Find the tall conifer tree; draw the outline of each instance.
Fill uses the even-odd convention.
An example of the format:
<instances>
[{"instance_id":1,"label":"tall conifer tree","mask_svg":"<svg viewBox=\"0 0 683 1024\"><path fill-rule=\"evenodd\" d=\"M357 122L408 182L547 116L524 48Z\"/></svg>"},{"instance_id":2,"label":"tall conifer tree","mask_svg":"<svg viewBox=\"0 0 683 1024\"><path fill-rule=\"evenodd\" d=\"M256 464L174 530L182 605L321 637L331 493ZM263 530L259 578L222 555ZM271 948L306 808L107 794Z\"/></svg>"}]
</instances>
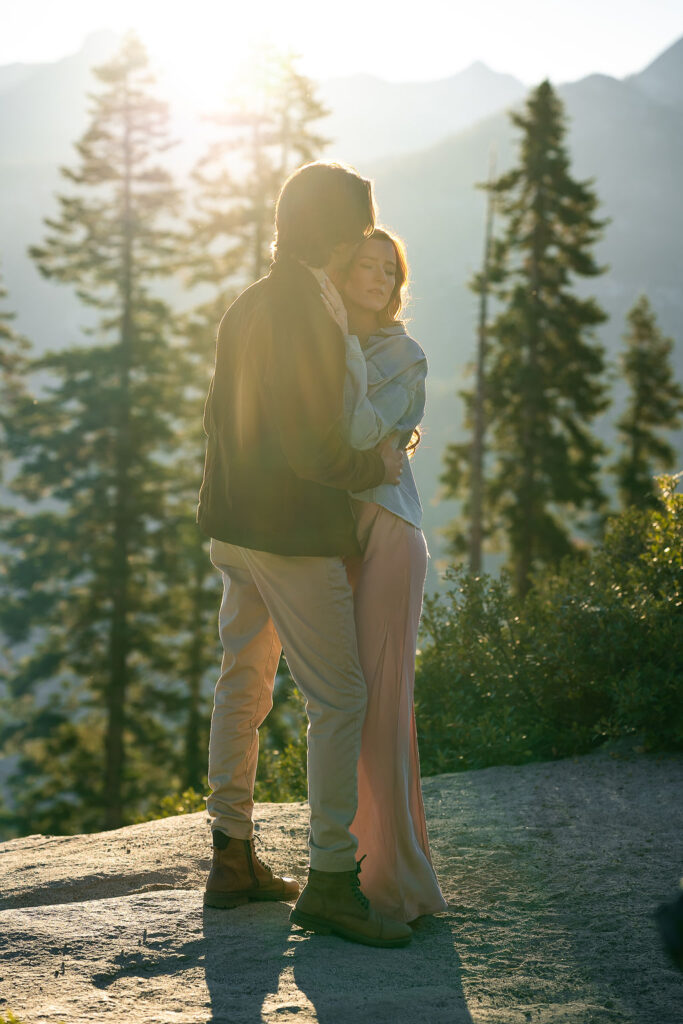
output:
<instances>
[{"instance_id":1,"label":"tall conifer tree","mask_svg":"<svg viewBox=\"0 0 683 1024\"><path fill-rule=\"evenodd\" d=\"M29 358L29 342L14 327L15 314L7 306L7 293L0 276L0 485L3 478L3 467L8 457L6 433L16 412L17 403L26 395L26 375Z\"/></svg>"},{"instance_id":2,"label":"tall conifer tree","mask_svg":"<svg viewBox=\"0 0 683 1024\"><path fill-rule=\"evenodd\" d=\"M495 464L489 471L484 498L490 530L501 530L506 538L516 591L522 596L529 588L533 566L553 562L572 549L571 528L581 512L599 507L604 499L598 481L599 457L604 449L591 432L591 420L607 406L603 349L592 337L593 329L607 318L593 298L581 298L572 290L576 280L602 273L591 252L605 224L595 217L598 202L590 183L573 179L565 143L566 124L562 103L547 80L531 92L523 111L510 114L512 122L522 133L519 164L491 184L505 228L493 246L494 293L502 308L491 325L486 372L486 416ZM458 490L457 466L452 467L453 490Z\"/></svg>"},{"instance_id":3,"label":"tall conifer tree","mask_svg":"<svg viewBox=\"0 0 683 1024\"><path fill-rule=\"evenodd\" d=\"M21 407L28 399L26 377L30 343L15 330L13 323L15 316L7 306L7 293L0 277L0 522L8 523L14 516L16 512L4 486L6 472L10 469L7 434ZM11 686L14 670L14 661L8 640L17 611L17 607L6 585L6 575L4 567L6 555L0 538L0 752L11 733L14 719Z\"/></svg>"},{"instance_id":4,"label":"tall conifer tree","mask_svg":"<svg viewBox=\"0 0 683 1024\"><path fill-rule=\"evenodd\" d=\"M620 359L622 372L629 386L630 393L626 408L617 423L619 439L623 447L623 453L614 466L622 507L655 508L659 503L654 477L656 470L665 471L675 468L676 449L661 435L680 427L683 410L683 391L674 378L671 362L673 339L664 336L657 324L655 313L647 297L642 294L627 315L628 330L624 337L625 347Z\"/></svg>"},{"instance_id":5,"label":"tall conifer tree","mask_svg":"<svg viewBox=\"0 0 683 1024\"><path fill-rule=\"evenodd\" d=\"M132 818L151 792L168 790L167 733L162 720L171 657L168 638L163 636L165 513L167 492L172 485L181 356L170 344L174 324L169 308L154 292L154 282L169 273L178 240L168 228L178 208L178 195L158 157L169 147L166 106L152 95L147 58L141 43L131 34L113 60L93 71L101 89L92 99L90 126L77 144L78 166L61 171L71 189L59 197L59 215L49 220L46 240L30 252L44 276L74 287L81 300L100 314L90 342L47 354L33 363L46 379L41 396L11 425L10 446L22 466L12 485L18 496L34 505L5 528L3 540L17 551L8 568L9 586L24 615L12 638L29 647L13 683L17 697L33 694L34 712L17 735L22 755L14 781L32 828L58 832L117 826ZM45 717L51 725L45 739Z\"/></svg>"},{"instance_id":6,"label":"tall conifer tree","mask_svg":"<svg viewBox=\"0 0 683 1024\"><path fill-rule=\"evenodd\" d=\"M297 69L296 57L268 51L254 66L247 95L209 118L216 128L215 138L194 169L196 214L191 223L191 243L194 253L194 282L213 285L213 307L206 310L215 324L236 291L263 276L268 271L276 199L284 180L297 167L318 157L327 141L313 126L329 113L316 97L314 83Z\"/></svg>"}]
</instances>

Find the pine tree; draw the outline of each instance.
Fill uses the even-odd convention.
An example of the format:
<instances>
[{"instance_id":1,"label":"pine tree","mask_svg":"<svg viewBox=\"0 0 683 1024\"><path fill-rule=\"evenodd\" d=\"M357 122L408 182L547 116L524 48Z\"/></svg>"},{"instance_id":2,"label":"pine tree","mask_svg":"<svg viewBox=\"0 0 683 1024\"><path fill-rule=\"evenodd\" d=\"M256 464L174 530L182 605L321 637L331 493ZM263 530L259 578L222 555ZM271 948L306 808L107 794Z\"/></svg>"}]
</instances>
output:
<instances>
[{"instance_id":1,"label":"pine tree","mask_svg":"<svg viewBox=\"0 0 683 1024\"><path fill-rule=\"evenodd\" d=\"M624 336L625 350L621 356L621 369L631 391L625 411L617 423L618 434L624 451L612 469L617 479L622 507L655 508L660 504L654 479L656 469L663 471L674 469L676 450L660 435L680 427L683 410L683 391L674 378L670 359L674 340L664 336L658 326L655 313L647 297L642 294L627 315L628 330Z\"/></svg>"},{"instance_id":2,"label":"pine tree","mask_svg":"<svg viewBox=\"0 0 683 1024\"><path fill-rule=\"evenodd\" d=\"M14 514L14 510L3 487L5 476L12 472L7 447L7 433L19 409L28 399L26 376L30 347L28 341L15 330L13 323L15 316L6 306L7 294L0 277L0 521L7 522ZM11 680L14 674L14 659L3 634L2 621L16 613L5 587L5 553L0 545L0 751L7 736L7 725L12 718L12 707Z\"/></svg>"},{"instance_id":3,"label":"pine tree","mask_svg":"<svg viewBox=\"0 0 683 1024\"><path fill-rule=\"evenodd\" d=\"M158 157L169 147L166 105L153 96L146 54L140 42L130 34L115 58L93 71L101 89L92 99L90 126L77 144L78 166L61 171L71 189L59 197L59 216L47 220L48 236L30 252L44 276L74 287L82 302L98 311L99 322L88 343L44 355L32 364L47 380L37 401L25 405L8 430L9 446L21 468L11 485L19 499L32 504L2 527L2 541L14 550L6 576L13 603L4 618L13 642L28 650L12 683L17 702L31 702L31 712L14 737L22 755L12 783L21 801L17 820L50 831L114 827L131 818L156 788L168 791L169 739L163 716L173 714L175 696L166 676L173 666L173 642L165 633L165 509L172 482L183 355L169 343L175 325L169 307L154 292L154 283L170 273L178 239L170 229L180 198Z\"/></svg>"},{"instance_id":4,"label":"pine tree","mask_svg":"<svg viewBox=\"0 0 683 1024\"><path fill-rule=\"evenodd\" d=\"M298 71L296 57L267 51L253 66L246 96L208 119L216 128L216 137L193 170L197 215L192 219L190 243L194 252L194 271L190 283L204 283L213 286L212 307L206 310L215 324L237 291L263 276L268 269L276 198L285 179L295 168L316 158L328 141L313 129L313 124L329 113L316 97L313 82Z\"/></svg>"},{"instance_id":5,"label":"pine tree","mask_svg":"<svg viewBox=\"0 0 683 1024\"><path fill-rule=\"evenodd\" d=\"M607 317L593 298L581 298L571 290L576 278L591 277L603 272L590 253L605 224L594 216L599 203L589 183L573 179L565 143L566 123L561 101L547 80L531 92L523 111L510 114L513 124L522 131L519 164L490 185L506 227L493 246L494 294L501 307L491 326L486 379L485 415L492 439L490 447L496 461L484 486L489 531L501 530L507 539L515 588L521 596L528 590L533 566L556 561L572 549L570 527L582 512L599 507L604 499L598 482L599 458L604 448L590 431L591 420L607 406L603 351L591 333Z\"/></svg>"},{"instance_id":6,"label":"pine tree","mask_svg":"<svg viewBox=\"0 0 683 1024\"><path fill-rule=\"evenodd\" d=\"M203 693L205 678L214 676L219 659L215 622L221 581L208 559L207 544L195 526L183 520L188 504L196 502L206 441L202 427L202 409L212 369L217 325L225 309L241 289L261 277L268 268L276 199L285 178L299 165L315 158L326 141L312 130L311 123L327 114L315 97L313 82L298 72L294 57L267 52L255 68L246 103L210 118L219 134L193 172L196 210L183 249L183 260L189 264L188 285L202 290L203 300L189 314L182 328L187 357L193 364L186 377L185 434L185 459L177 474L177 531L172 534L179 543L173 557L177 571L178 594L173 603L187 629L179 656L187 686L183 785L197 790L206 771L206 752L210 706Z\"/></svg>"},{"instance_id":7,"label":"pine tree","mask_svg":"<svg viewBox=\"0 0 683 1024\"><path fill-rule=\"evenodd\" d=\"M0 276L0 485L3 479L3 466L7 459L6 431L11 422L17 403L26 395L26 375L30 348L29 343L14 327L15 314L4 307L8 296Z\"/></svg>"}]
</instances>

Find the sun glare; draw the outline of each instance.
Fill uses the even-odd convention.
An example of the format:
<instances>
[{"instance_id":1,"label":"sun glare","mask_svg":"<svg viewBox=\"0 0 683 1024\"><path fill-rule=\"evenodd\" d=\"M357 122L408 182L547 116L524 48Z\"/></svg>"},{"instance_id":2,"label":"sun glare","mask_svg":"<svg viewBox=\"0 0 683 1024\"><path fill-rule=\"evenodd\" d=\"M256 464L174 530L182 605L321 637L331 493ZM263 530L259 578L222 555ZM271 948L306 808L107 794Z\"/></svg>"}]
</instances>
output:
<instances>
[{"instance_id":1,"label":"sun glare","mask_svg":"<svg viewBox=\"0 0 683 1024\"><path fill-rule=\"evenodd\" d=\"M226 101L247 90L260 56L267 50L294 53L305 58L313 54L322 28L314 3L299 3L295 17L289 7L273 0L261 0L256 4L204 0L188 6L184 18L176 12L167 14L160 3L134 4L125 1L102 13L102 20L118 33L131 29L139 35L148 51L155 71L165 93L174 105L205 113L220 109ZM302 70L308 74L305 60Z\"/></svg>"},{"instance_id":2,"label":"sun glare","mask_svg":"<svg viewBox=\"0 0 683 1024\"><path fill-rule=\"evenodd\" d=\"M141 29L137 30L145 43L160 80L171 100L207 114L218 108L239 89L250 54L262 44L251 18L245 14L237 18L226 15L222 24L204 24L199 17L186 26L170 23L157 33L152 34Z\"/></svg>"}]
</instances>

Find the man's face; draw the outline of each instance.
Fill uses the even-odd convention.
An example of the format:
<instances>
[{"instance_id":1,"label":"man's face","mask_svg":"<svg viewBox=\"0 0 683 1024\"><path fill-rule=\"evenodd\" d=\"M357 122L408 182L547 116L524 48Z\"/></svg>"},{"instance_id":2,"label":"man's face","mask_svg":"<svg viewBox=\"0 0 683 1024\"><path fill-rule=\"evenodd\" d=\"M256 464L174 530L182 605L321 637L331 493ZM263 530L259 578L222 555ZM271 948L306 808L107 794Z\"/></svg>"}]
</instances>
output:
<instances>
[{"instance_id":1,"label":"man's face","mask_svg":"<svg viewBox=\"0 0 683 1024\"><path fill-rule=\"evenodd\" d=\"M357 242L342 242L335 246L332 250L328 264L324 268L332 280L335 286L339 287L345 276L357 250L363 244L364 238Z\"/></svg>"}]
</instances>

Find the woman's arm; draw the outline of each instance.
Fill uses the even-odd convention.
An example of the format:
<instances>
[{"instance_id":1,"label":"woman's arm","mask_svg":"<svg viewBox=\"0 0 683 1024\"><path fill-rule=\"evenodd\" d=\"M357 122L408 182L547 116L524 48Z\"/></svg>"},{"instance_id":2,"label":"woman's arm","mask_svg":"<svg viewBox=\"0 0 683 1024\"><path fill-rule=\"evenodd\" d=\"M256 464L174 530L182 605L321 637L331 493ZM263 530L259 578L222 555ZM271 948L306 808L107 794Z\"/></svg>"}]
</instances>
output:
<instances>
[{"instance_id":1,"label":"woman's arm","mask_svg":"<svg viewBox=\"0 0 683 1024\"><path fill-rule=\"evenodd\" d=\"M345 384L345 421L350 443L357 448L371 447L380 440L396 432L408 439L424 414L425 396L426 358L414 358L414 353L410 354L411 362L407 361L405 352L391 365L384 354L378 366L371 363L374 378L369 382L367 361L356 337L346 337L347 369Z\"/></svg>"},{"instance_id":2,"label":"woman's arm","mask_svg":"<svg viewBox=\"0 0 683 1024\"><path fill-rule=\"evenodd\" d=\"M357 337L352 335L345 338L346 350L346 375L344 387L344 415L347 434L352 447L363 450L372 448L393 432L392 415L389 409L377 410L368 396L368 380L366 360ZM395 401L395 406L402 414L409 405L410 397L407 393L401 394L399 388L400 401Z\"/></svg>"}]
</instances>

